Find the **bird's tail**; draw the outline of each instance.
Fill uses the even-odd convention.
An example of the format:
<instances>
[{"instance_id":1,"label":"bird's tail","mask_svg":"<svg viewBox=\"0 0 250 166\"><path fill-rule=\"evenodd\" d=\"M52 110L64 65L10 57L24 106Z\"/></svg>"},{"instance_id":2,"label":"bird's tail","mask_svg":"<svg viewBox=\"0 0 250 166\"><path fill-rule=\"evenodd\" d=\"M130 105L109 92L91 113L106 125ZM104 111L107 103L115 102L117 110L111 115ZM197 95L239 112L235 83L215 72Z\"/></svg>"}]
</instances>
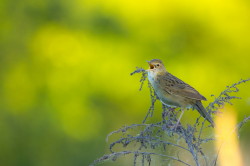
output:
<instances>
[{"instance_id":1,"label":"bird's tail","mask_svg":"<svg viewBox=\"0 0 250 166\"><path fill-rule=\"evenodd\" d=\"M216 126L215 125L213 120L211 116L210 115L203 106L201 102L202 101L197 101L195 105L195 109L197 109L200 114L208 121L211 123L212 127Z\"/></svg>"}]
</instances>

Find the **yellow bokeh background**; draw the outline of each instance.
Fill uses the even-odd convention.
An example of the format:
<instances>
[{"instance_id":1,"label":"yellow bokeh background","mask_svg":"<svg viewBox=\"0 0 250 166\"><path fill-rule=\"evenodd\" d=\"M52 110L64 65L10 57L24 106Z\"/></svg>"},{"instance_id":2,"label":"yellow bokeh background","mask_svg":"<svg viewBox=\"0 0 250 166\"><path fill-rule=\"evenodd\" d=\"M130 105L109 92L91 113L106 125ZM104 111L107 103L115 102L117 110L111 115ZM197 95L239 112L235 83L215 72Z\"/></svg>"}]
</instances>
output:
<instances>
[{"instance_id":1,"label":"yellow bokeh background","mask_svg":"<svg viewBox=\"0 0 250 166\"><path fill-rule=\"evenodd\" d=\"M250 78L250 69L249 65L250 57L250 4L247 0L191 1L182 0L178 1L160 0L151 1L113 0L75 0L71 1L57 0L20 1L8 0L0 0L0 103L0 165L10 166L15 165L55 166L78 165L88 165L95 159L109 152L104 138L108 133L124 125L135 123L141 123L150 105L149 92L145 85L143 91L139 92L139 75L132 76L128 75L137 67L147 68L146 60L157 58L162 59L168 71L190 84L208 99L205 106L213 100L212 93L217 96L226 86L238 81L242 78ZM250 87L247 83L240 86L241 91L237 94L243 100L234 100L233 111L239 122L245 115L249 115L250 101ZM249 150L250 127L248 123L240 132L239 143L243 162L250 164L248 157ZM192 121L199 114L195 112L189 111L184 114L183 120ZM121 160L116 163L109 162L103 165L127 165L133 162ZM154 116L152 121L160 120L160 109L158 109ZM160 108L160 102L156 106Z\"/></svg>"}]
</instances>

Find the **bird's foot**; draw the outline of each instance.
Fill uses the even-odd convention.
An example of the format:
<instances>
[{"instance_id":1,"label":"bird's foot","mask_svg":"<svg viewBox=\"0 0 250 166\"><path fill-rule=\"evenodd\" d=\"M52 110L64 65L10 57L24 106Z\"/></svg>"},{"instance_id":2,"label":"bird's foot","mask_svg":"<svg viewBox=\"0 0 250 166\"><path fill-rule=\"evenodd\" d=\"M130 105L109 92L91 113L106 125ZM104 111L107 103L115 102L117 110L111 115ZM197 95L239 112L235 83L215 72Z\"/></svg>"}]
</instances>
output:
<instances>
[{"instance_id":1,"label":"bird's foot","mask_svg":"<svg viewBox=\"0 0 250 166\"><path fill-rule=\"evenodd\" d=\"M177 131L181 126L180 122L173 125L173 131Z\"/></svg>"}]
</instances>

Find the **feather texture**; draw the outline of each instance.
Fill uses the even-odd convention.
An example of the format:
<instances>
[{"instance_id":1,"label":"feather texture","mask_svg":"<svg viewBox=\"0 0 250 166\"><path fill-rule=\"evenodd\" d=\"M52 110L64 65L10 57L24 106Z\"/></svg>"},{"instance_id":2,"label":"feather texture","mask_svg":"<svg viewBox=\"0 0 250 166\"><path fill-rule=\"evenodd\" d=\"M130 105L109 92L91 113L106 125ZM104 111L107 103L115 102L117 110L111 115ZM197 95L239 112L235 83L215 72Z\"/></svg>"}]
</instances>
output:
<instances>
[{"instance_id":1,"label":"feather texture","mask_svg":"<svg viewBox=\"0 0 250 166\"><path fill-rule=\"evenodd\" d=\"M198 91L188 84L171 74L166 70L161 60L155 59L148 62L150 67L150 69L148 69L148 78L156 93L161 102L166 105L170 105L179 107L184 108L190 108L190 107L195 109L207 120L214 126L214 123L212 118L210 115L203 106L201 102L201 100L206 100L206 98L198 92Z\"/></svg>"}]
</instances>

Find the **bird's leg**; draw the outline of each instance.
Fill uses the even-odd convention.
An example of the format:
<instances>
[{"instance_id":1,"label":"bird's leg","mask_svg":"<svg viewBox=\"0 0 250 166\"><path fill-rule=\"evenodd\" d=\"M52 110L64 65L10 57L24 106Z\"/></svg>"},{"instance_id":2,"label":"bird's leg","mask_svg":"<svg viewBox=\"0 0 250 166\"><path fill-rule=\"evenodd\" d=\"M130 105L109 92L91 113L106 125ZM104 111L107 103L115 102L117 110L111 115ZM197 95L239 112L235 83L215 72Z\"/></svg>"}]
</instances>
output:
<instances>
[{"instance_id":1,"label":"bird's leg","mask_svg":"<svg viewBox=\"0 0 250 166\"><path fill-rule=\"evenodd\" d=\"M182 107L181 109L181 113L175 127L175 130L177 128L184 113L184 109Z\"/></svg>"}]
</instances>

